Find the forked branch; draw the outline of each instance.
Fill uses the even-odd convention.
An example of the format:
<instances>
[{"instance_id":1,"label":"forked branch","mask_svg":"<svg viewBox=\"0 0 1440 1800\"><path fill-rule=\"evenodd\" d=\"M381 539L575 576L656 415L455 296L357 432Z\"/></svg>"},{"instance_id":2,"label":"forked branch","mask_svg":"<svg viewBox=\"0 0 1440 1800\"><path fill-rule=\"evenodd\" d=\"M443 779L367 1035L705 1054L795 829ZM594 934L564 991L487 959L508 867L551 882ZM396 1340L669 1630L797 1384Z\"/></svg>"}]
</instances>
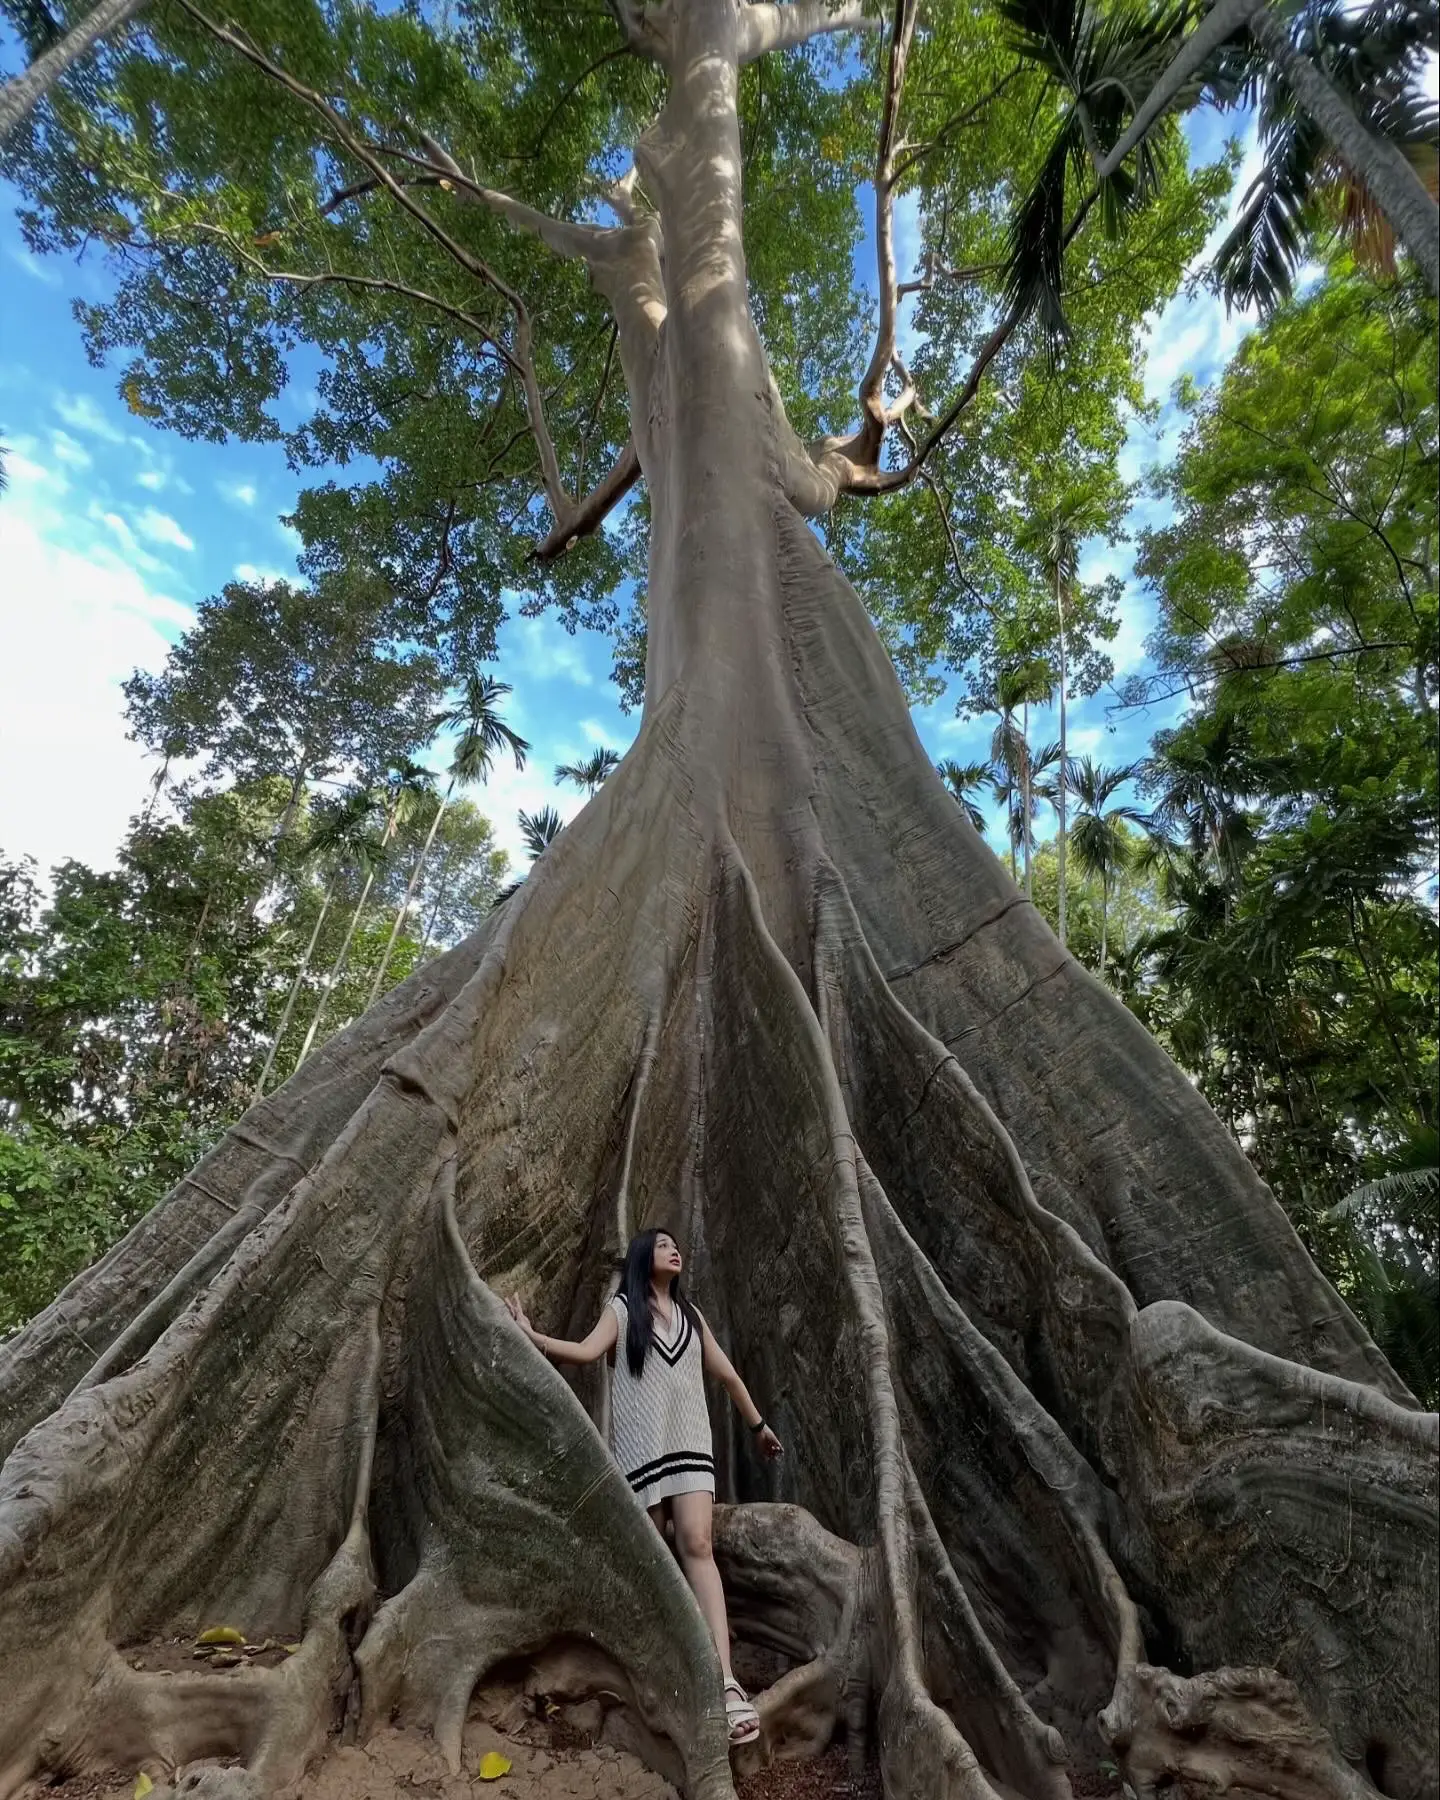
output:
<instances>
[{"instance_id":1,"label":"forked branch","mask_svg":"<svg viewBox=\"0 0 1440 1800\"><path fill-rule=\"evenodd\" d=\"M540 237L554 252L582 257L610 232L553 219L473 180L433 138L420 131L427 158L370 143L358 134L330 101L273 61L242 29L214 21L190 0L178 0L183 10L207 31L233 49L319 115L340 147L369 172L369 180L341 193L341 199L375 186L383 189L459 267L502 297L514 316L513 346L504 348L473 315L442 303L442 309L479 332L520 378L529 424L537 447L542 486L556 522L545 545L560 537L566 547L594 527L634 480L633 474L617 488L616 477L623 472L625 457L593 494L578 503L564 483L534 364L531 318L522 296L487 263L459 242L413 194L422 182L459 190L491 207L511 223ZM319 272L314 277L265 271L273 277L299 285L338 280L405 293L428 302L431 297L379 279ZM406 161L421 170L421 179L402 180L387 166L386 156ZM601 512L595 510L604 495L610 495Z\"/></svg>"},{"instance_id":2,"label":"forked branch","mask_svg":"<svg viewBox=\"0 0 1440 1800\"><path fill-rule=\"evenodd\" d=\"M764 0L756 0L742 9L739 62L746 64L772 51L795 47L818 35L850 29L879 29L882 21L877 13L865 11L862 0L790 0L783 4L774 4Z\"/></svg>"}]
</instances>

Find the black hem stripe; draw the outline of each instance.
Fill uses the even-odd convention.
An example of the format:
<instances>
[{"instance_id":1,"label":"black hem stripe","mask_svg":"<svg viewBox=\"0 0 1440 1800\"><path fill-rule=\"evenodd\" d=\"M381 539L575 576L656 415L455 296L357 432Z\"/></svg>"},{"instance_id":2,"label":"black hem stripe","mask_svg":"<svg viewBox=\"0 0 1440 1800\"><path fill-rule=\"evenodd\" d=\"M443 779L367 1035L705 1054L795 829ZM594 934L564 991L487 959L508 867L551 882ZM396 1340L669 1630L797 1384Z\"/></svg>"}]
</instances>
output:
<instances>
[{"instance_id":1,"label":"black hem stripe","mask_svg":"<svg viewBox=\"0 0 1440 1800\"><path fill-rule=\"evenodd\" d=\"M658 1475L671 1472L670 1465L682 1463L687 1466L702 1465L713 1471L714 1459L712 1455L703 1452L686 1451L669 1453L626 1472L626 1478L633 1483L642 1478L653 1479Z\"/></svg>"},{"instance_id":2,"label":"black hem stripe","mask_svg":"<svg viewBox=\"0 0 1440 1800\"><path fill-rule=\"evenodd\" d=\"M676 1474L694 1472L714 1477L713 1462L685 1462L663 1470L659 1470L639 1481L631 1481L632 1490L639 1493L649 1486Z\"/></svg>"}]
</instances>

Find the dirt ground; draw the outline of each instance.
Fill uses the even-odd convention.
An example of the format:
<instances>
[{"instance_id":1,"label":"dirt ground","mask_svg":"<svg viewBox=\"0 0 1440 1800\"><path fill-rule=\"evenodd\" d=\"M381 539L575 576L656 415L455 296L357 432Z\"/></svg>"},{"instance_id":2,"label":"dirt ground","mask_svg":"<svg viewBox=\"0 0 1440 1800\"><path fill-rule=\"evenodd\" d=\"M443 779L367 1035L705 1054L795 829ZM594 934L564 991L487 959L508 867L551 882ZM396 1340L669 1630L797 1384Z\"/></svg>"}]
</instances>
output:
<instances>
[{"instance_id":1,"label":"dirt ground","mask_svg":"<svg viewBox=\"0 0 1440 1800\"><path fill-rule=\"evenodd\" d=\"M383 1729L363 1747L336 1747L305 1783L300 1800L679 1800L675 1789L624 1749L599 1741L567 1720L514 1719L507 1731L477 1716L466 1725L462 1773L450 1773L429 1735L404 1729ZM865 1778L852 1783L843 1750L836 1749L815 1761L775 1763L737 1781L737 1800L883 1800L877 1772L867 1770ZM31 1789L35 1800L135 1800L137 1771L112 1771ZM482 1780L477 1776L482 1757L494 1750L512 1765L498 1779ZM148 1800L170 1800L172 1788L157 1779ZM158 1646L151 1654L162 1662Z\"/></svg>"}]
</instances>

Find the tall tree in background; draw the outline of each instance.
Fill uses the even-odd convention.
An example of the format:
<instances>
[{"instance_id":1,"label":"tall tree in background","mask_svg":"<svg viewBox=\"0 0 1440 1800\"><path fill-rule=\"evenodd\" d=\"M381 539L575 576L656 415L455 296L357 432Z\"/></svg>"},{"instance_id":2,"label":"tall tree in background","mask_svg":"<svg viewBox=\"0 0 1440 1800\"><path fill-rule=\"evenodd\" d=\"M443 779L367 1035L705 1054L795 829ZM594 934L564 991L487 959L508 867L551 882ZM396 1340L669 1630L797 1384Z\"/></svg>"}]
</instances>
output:
<instances>
[{"instance_id":1,"label":"tall tree in background","mask_svg":"<svg viewBox=\"0 0 1440 1800\"><path fill-rule=\"evenodd\" d=\"M1132 767L1104 767L1088 756L1081 756L1073 764L1073 776L1069 784L1077 803L1072 843L1076 860L1085 872L1100 879L1102 893L1099 973L1104 974L1107 960L1109 899L1113 884L1126 865L1128 848L1123 825L1147 823L1146 816L1138 807L1116 799L1117 794L1136 777Z\"/></svg>"},{"instance_id":2,"label":"tall tree in background","mask_svg":"<svg viewBox=\"0 0 1440 1800\"><path fill-rule=\"evenodd\" d=\"M179 430L263 434L297 334L326 351L322 404L290 449L378 461L376 480L311 490L296 510L310 574L377 567L447 656L492 634L505 581L573 621L614 622L616 579L645 561L644 721L631 753L507 906L306 1061L113 1251L0 1353L0 1726L14 1770L64 1766L77 1742L245 1758L202 1779L233 1791L296 1781L337 1717L428 1724L457 1757L472 1687L501 1660L580 1640L695 1800L733 1794L714 1648L677 1570L568 1387L516 1333L494 1289L519 1288L544 1326L574 1330L599 1308L615 1250L662 1205L678 1204L706 1311L765 1395L790 1452L780 1474L725 1450L720 1553L761 1634L809 1656L760 1699L772 1741L819 1746L841 1721L873 1743L891 1797L1064 1796L1067 1760L1093 1778L1106 1746L1143 1791L1223 1761L1237 1786L1264 1787L1277 1727L1298 1789L1353 1790L1357 1758L1407 1800L1434 1784L1432 1424L1310 1261L1194 1084L1057 942L963 822L916 738L892 662L809 519L907 488L940 523L947 586L931 620L927 563L890 571L875 604L902 665L951 614L981 508L958 478L1014 439L968 440L989 419L1045 420L1044 326L998 282L1010 194L1036 178L1035 80L985 13L924 33L903 0L867 48L816 46L856 9L711 0L564 14L493 0L433 30L421 14L252 1L235 24L181 1L146 14L145 46L96 60L105 132L63 92L15 153L36 244L111 243L123 286L84 319L96 355L127 349L135 397ZM1174 127L1153 148L1168 177L1109 237L1082 193L1062 221L1088 355L1060 386L1132 392L1138 326L1207 229ZM226 1726L134 1647L217 1615L301 1645L282 1670L246 1670L244 1718ZM914 191L936 276L917 302L932 347L900 358L894 202ZM855 162L873 191L879 318L857 357ZM1094 408L1072 430L1099 460L1115 439ZM530 564L512 527L529 510L541 535ZM647 503L599 529L639 476ZM601 220L591 182L622 170Z\"/></svg>"},{"instance_id":3,"label":"tall tree in background","mask_svg":"<svg viewBox=\"0 0 1440 1800\"><path fill-rule=\"evenodd\" d=\"M450 778L418 854L368 998L372 1005L382 989L393 949L423 875L433 842L457 785L469 785L485 779L495 754L503 748L512 752L517 770L523 770L529 744L502 721L497 705L511 690L510 685L474 672L467 678L460 703L436 716L435 730L459 729L460 735L449 770Z\"/></svg>"},{"instance_id":4,"label":"tall tree in background","mask_svg":"<svg viewBox=\"0 0 1440 1800\"><path fill-rule=\"evenodd\" d=\"M400 641L409 627L386 579L350 568L298 589L287 582L235 582L199 607L195 626L181 637L158 675L138 670L125 685L128 718L135 738L164 760L201 759L201 777L247 782L280 775L290 782L289 801L276 829L282 838L293 828L305 788L354 766L374 767L423 743L442 685L442 668L434 653Z\"/></svg>"}]
</instances>

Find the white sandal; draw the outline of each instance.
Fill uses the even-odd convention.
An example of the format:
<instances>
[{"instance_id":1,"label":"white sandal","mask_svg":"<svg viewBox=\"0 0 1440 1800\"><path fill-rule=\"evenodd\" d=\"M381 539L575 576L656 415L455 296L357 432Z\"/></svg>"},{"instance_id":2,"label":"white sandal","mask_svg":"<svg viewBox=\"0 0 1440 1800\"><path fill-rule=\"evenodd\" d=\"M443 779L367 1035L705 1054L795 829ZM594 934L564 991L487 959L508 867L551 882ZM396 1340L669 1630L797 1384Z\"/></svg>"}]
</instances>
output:
<instances>
[{"instance_id":1,"label":"white sandal","mask_svg":"<svg viewBox=\"0 0 1440 1800\"><path fill-rule=\"evenodd\" d=\"M734 1747L752 1742L760 1735L760 1722L758 1712L738 1681L731 1679L724 1684L725 1704L730 1746Z\"/></svg>"}]
</instances>

